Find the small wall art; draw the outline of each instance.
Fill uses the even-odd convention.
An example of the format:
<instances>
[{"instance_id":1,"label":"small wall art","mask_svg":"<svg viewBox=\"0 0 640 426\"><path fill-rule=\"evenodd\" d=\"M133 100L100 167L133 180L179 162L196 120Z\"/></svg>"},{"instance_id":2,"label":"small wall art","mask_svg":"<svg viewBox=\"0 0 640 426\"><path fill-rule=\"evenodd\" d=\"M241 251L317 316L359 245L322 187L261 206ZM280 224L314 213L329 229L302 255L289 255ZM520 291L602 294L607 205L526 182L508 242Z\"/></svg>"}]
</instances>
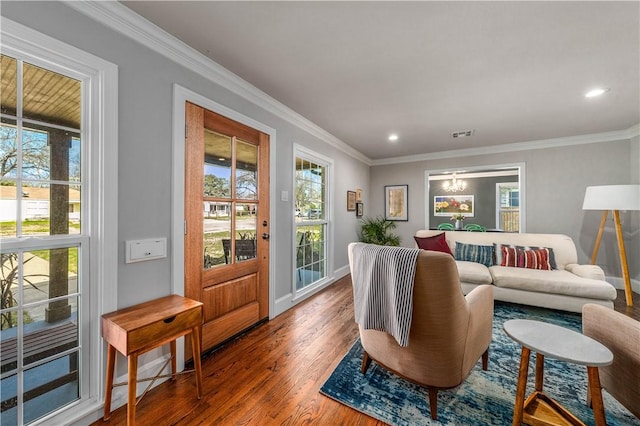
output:
<instances>
[{"instance_id":1,"label":"small wall art","mask_svg":"<svg viewBox=\"0 0 640 426\"><path fill-rule=\"evenodd\" d=\"M363 203L361 202L356 202L356 216L358 217L362 217L363 215Z\"/></svg>"},{"instance_id":2,"label":"small wall art","mask_svg":"<svg viewBox=\"0 0 640 426\"><path fill-rule=\"evenodd\" d=\"M384 187L385 193L385 219L395 221L408 221L408 185L392 185Z\"/></svg>"},{"instance_id":3,"label":"small wall art","mask_svg":"<svg viewBox=\"0 0 640 426\"><path fill-rule=\"evenodd\" d=\"M355 211L356 209L356 192L354 191L347 191L347 211Z\"/></svg>"}]
</instances>

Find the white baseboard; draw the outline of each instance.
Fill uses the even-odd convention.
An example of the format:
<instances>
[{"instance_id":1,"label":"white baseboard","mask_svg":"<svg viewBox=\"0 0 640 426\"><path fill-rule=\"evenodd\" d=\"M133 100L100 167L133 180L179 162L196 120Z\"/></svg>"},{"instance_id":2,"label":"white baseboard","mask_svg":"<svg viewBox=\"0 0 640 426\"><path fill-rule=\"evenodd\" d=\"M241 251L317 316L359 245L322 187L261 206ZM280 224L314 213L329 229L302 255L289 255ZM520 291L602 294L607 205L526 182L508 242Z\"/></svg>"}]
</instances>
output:
<instances>
[{"instance_id":1,"label":"white baseboard","mask_svg":"<svg viewBox=\"0 0 640 426\"><path fill-rule=\"evenodd\" d=\"M620 277L605 277L605 280L611 284L617 289L620 290L624 290L625 286L624 285L624 280ZM631 286L634 293L640 294L640 281L633 279L631 279Z\"/></svg>"}]
</instances>

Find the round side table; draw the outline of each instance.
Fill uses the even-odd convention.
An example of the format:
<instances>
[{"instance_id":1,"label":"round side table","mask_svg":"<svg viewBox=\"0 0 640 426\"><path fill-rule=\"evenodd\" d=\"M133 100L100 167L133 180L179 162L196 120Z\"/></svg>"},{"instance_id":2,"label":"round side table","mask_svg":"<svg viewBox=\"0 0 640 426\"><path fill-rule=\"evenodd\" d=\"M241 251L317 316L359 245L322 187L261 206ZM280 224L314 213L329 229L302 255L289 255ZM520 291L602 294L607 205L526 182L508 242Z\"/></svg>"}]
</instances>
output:
<instances>
[{"instance_id":1,"label":"round side table","mask_svg":"<svg viewBox=\"0 0 640 426\"><path fill-rule=\"evenodd\" d=\"M518 426L523 423L532 424L564 424L584 426L583 422L543 392L544 356L575 364L587 366L589 389L596 426L606 426L606 421L599 377L598 367L610 365L613 360L613 353L598 341L574 331L555 325L533 320L517 319L506 321L503 326L505 333L515 341L522 345L522 349L512 426ZM535 390L525 401L525 397L530 354L532 350L536 353Z\"/></svg>"}]
</instances>

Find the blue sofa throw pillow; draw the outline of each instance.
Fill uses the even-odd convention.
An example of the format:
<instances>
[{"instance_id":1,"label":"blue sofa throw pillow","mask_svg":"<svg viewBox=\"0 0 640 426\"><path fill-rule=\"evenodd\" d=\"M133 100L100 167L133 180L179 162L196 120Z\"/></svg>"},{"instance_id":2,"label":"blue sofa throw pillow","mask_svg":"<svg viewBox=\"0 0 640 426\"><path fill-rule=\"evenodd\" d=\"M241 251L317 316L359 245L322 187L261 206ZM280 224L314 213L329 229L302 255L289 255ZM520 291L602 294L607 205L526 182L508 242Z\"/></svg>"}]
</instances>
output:
<instances>
[{"instance_id":1,"label":"blue sofa throw pillow","mask_svg":"<svg viewBox=\"0 0 640 426\"><path fill-rule=\"evenodd\" d=\"M493 245L489 246L481 245L468 244L456 242L455 249L455 260L468 261L482 264L488 267L493 266Z\"/></svg>"}]
</instances>

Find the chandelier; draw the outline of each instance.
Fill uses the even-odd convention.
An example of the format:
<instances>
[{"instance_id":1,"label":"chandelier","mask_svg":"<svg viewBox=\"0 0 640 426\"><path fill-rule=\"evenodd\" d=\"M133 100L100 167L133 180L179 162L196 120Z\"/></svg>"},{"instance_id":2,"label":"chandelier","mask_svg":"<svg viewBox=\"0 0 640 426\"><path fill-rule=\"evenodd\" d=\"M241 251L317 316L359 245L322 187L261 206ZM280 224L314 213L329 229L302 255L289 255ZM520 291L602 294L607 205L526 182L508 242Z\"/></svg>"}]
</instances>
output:
<instances>
[{"instance_id":1,"label":"chandelier","mask_svg":"<svg viewBox=\"0 0 640 426\"><path fill-rule=\"evenodd\" d=\"M448 192L456 192L465 190L466 186L467 185L465 181L461 180L457 180L456 177L455 173L454 173L451 181L445 181L443 184L443 189Z\"/></svg>"}]
</instances>

